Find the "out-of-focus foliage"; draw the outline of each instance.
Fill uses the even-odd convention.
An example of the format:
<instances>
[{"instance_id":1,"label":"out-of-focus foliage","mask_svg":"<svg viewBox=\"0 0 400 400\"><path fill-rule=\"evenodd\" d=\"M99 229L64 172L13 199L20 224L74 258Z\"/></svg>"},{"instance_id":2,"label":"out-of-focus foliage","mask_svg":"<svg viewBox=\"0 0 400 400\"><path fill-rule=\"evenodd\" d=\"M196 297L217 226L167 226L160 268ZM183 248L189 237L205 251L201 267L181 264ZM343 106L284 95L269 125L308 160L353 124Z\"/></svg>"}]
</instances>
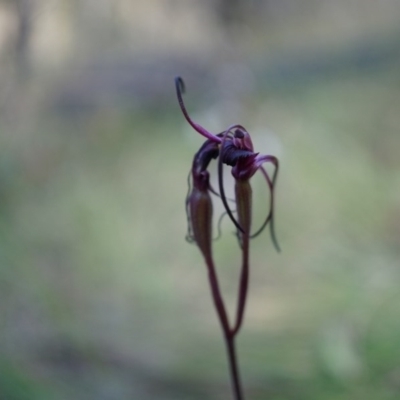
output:
<instances>
[{"instance_id":1,"label":"out-of-focus foliage","mask_svg":"<svg viewBox=\"0 0 400 400\"><path fill-rule=\"evenodd\" d=\"M400 394L400 189L400 46L397 33L400 8L396 1L275 1L235 2L235 14L224 11L230 2L158 1L39 1L0 1L0 399L225 399L230 388L223 344L208 290L206 271L197 248L185 242L186 220L184 209L187 172L201 140L184 122L176 104L173 77L180 73L188 83L187 104L196 120L217 133L233 123L242 123L252 135L257 150L279 156L282 167L278 182L276 224L283 253L276 255L267 233L253 241L251 286L245 324L238 343L244 386L248 399L305 399L309 400L398 399ZM224 236L217 242L219 271L228 303L234 299L239 264L228 222L223 225ZM265 217L267 195L255 176L255 225Z\"/></svg>"}]
</instances>

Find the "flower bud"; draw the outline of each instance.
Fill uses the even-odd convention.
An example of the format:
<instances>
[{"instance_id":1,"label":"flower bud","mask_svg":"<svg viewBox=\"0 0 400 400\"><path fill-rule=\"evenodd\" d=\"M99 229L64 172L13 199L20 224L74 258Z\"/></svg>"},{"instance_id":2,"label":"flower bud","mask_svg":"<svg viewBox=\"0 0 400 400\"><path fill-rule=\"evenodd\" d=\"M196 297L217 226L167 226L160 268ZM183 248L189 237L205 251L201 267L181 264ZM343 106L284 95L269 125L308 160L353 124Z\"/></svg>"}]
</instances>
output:
<instances>
[{"instance_id":1,"label":"flower bud","mask_svg":"<svg viewBox=\"0 0 400 400\"><path fill-rule=\"evenodd\" d=\"M252 189L249 180L235 180L235 195L237 210L238 219L239 223L243 230L245 234L250 235L251 224L252 206Z\"/></svg>"},{"instance_id":2,"label":"flower bud","mask_svg":"<svg viewBox=\"0 0 400 400\"><path fill-rule=\"evenodd\" d=\"M194 187L188 199L190 214L190 221L193 237L196 243L200 249L203 255L206 259L210 259L212 255L211 245L212 241L212 201L208 190L201 190L196 187Z\"/></svg>"}]
</instances>

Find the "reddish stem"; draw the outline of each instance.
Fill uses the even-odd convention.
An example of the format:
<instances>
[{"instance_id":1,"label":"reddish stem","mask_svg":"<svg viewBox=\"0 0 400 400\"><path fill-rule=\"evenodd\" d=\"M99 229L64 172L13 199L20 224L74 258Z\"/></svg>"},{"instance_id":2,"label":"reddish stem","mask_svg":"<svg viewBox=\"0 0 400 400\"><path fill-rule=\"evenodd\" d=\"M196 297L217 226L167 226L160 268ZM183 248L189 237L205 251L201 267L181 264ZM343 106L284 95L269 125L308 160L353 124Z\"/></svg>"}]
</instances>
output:
<instances>
[{"instance_id":1,"label":"reddish stem","mask_svg":"<svg viewBox=\"0 0 400 400\"><path fill-rule=\"evenodd\" d=\"M229 363L233 390L235 400L244 400L244 398L241 386L238 366L234 337L232 334L231 336L227 337L226 341L228 356Z\"/></svg>"},{"instance_id":2,"label":"reddish stem","mask_svg":"<svg viewBox=\"0 0 400 400\"><path fill-rule=\"evenodd\" d=\"M235 400L244 400L242 392L235 346L235 335L231 329L230 329L228 317L219 286L218 279L213 261L211 257L204 257L208 268L211 291L214 303L222 329L227 350L228 360L231 378L233 394Z\"/></svg>"},{"instance_id":3,"label":"reddish stem","mask_svg":"<svg viewBox=\"0 0 400 400\"><path fill-rule=\"evenodd\" d=\"M243 321L246 303L248 289L249 275L249 234L242 234L242 265L240 278L239 289L238 302L237 307L236 320L235 325L232 331L232 335L235 336L240 329Z\"/></svg>"}]
</instances>

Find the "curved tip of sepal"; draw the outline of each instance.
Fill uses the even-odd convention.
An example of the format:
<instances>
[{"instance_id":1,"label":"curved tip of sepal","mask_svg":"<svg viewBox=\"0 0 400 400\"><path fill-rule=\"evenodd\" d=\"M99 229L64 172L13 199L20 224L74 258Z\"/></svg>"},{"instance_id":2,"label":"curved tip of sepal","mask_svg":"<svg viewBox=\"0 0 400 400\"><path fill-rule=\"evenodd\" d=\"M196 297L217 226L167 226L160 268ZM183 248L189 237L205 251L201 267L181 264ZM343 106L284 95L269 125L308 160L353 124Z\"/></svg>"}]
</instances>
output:
<instances>
[{"instance_id":1,"label":"curved tip of sepal","mask_svg":"<svg viewBox=\"0 0 400 400\"><path fill-rule=\"evenodd\" d=\"M179 92L184 93L185 91L185 84L183 78L180 76L176 76L174 80L175 80L175 85L177 89Z\"/></svg>"},{"instance_id":2,"label":"curved tip of sepal","mask_svg":"<svg viewBox=\"0 0 400 400\"><path fill-rule=\"evenodd\" d=\"M273 219L273 215L270 221L270 232L271 238L273 245L278 253L281 253L281 249L276 236L274 226Z\"/></svg>"}]
</instances>

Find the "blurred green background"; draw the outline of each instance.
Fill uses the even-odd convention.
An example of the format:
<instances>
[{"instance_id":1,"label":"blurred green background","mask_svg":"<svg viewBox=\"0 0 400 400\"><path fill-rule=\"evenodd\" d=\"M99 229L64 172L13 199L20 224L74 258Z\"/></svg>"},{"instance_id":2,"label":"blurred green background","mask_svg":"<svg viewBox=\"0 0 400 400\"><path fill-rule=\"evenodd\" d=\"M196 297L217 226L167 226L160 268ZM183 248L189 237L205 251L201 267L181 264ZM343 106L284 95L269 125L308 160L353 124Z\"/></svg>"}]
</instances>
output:
<instances>
[{"instance_id":1,"label":"blurred green background","mask_svg":"<svg viewBox=\"0 0 400 400\"><path fill-rule=\"evenodd\" d=\"M215 133L234 123L242 123L252 135L258 152L279 156L281 167L277 192L276 226L283 253L277 255L266 232L252 242L251 285L245 324L237 342L246 399L307 400L399 399L400 395L400 3L396 1L351 0L251 0L146 0L1 0L0 11L0 398L8 400L227 399L230 395L225 349L210 297L206 271L197 248L184 241L187 226L184 204L187 188L186 179L193 155L203 141L185 122L176 103L173 77L182 74L187 84L186 104L194 119ZM219 275L231 313L235 301L239 262L231 225L223 221L224 237L216 244ZM260 178L254 177L255 225L265 217L268 196Z\"/></svg>"}]
</instances>

